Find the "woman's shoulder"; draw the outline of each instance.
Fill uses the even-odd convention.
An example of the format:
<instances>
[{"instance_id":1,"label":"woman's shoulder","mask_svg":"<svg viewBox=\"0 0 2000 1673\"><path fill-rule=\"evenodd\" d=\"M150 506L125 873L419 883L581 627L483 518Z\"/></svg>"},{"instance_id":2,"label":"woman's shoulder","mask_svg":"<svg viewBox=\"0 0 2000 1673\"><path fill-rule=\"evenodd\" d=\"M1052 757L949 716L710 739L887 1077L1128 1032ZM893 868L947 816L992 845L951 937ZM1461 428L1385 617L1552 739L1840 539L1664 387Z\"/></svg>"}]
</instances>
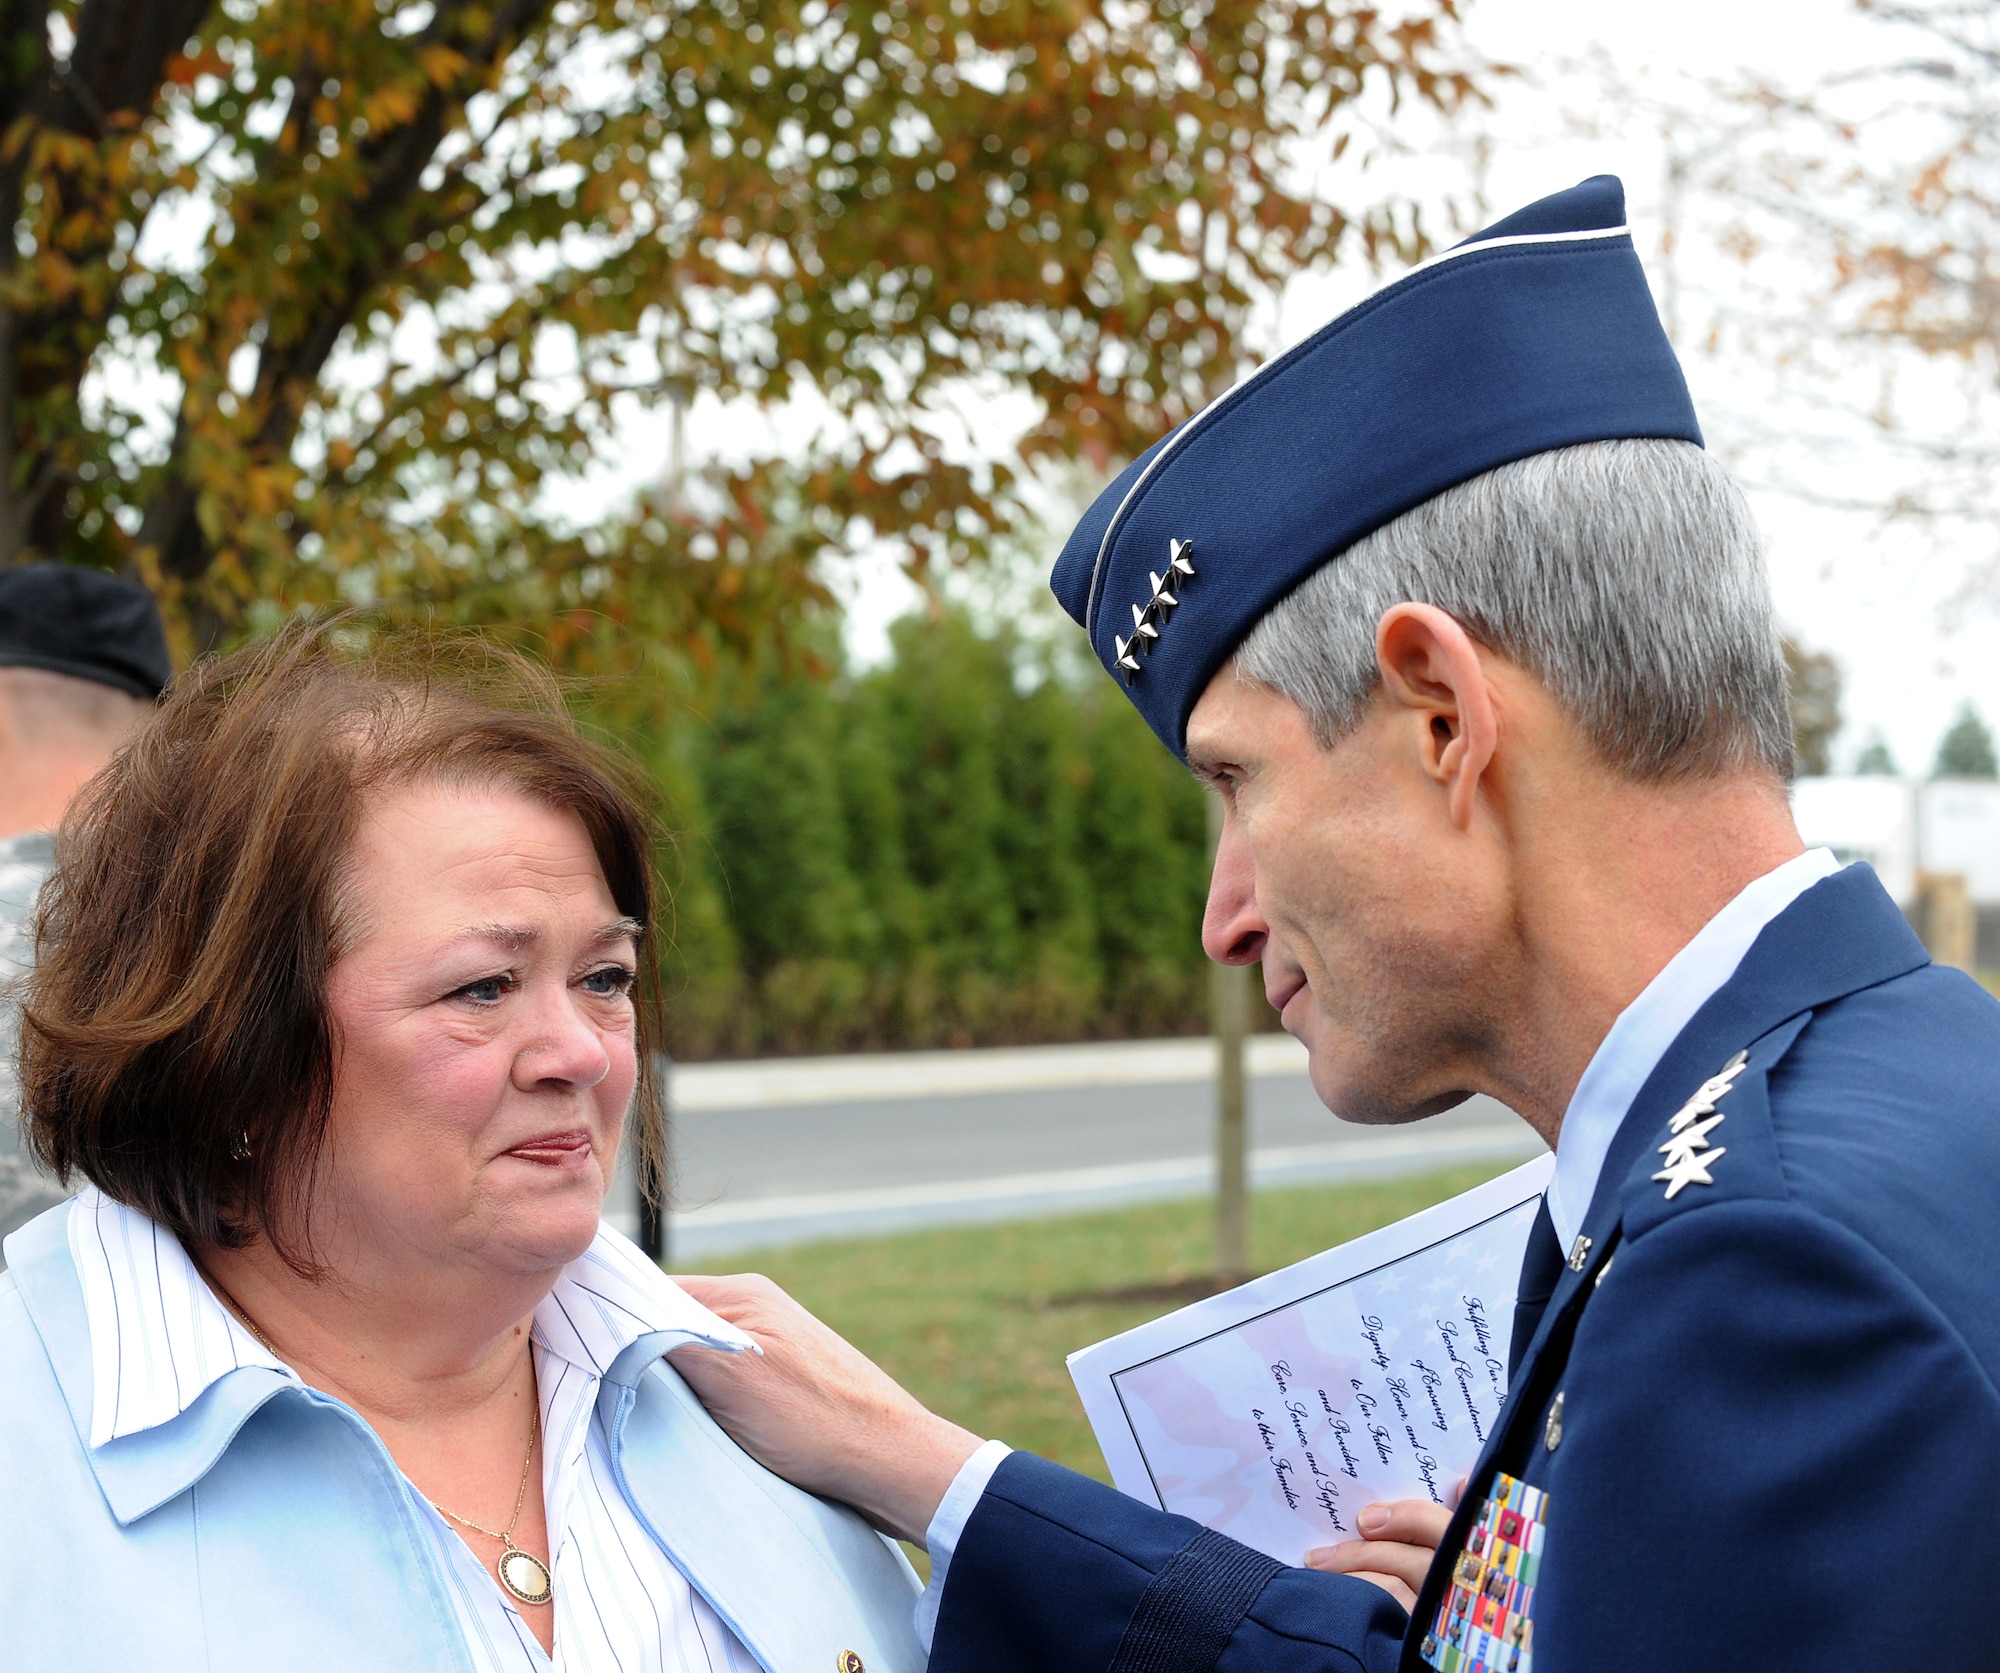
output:
<instances>
[{"instance_id":1,"label":"woman's shoulder","mask_svg":"<svg viewBox=\"0 0 2000 1673\"><path fill-rule=\"evenodd\" d=\"M74 1417L15 1271L0 1272L0 1478L15 1526L37 1528L37 1537L69 1546L80 1521L108 1525L109 1516Z\"/></svg>"},{"instance_id":2,"label":"woman's shoulder","mask_svg":"<svg viewBox=\"0 0 2000 1673\"><path fill-rule=\"evenodd\" d=\"M75 1400L89 1401L91 1376L89 1341L80 1288L69 1252L66 1203L50 1209L13 1233L6 1241L7 1268L0 1271L0 1474L12 1491L58 1476L70 1481L91 1475L82 1430L89 1420L72 1409Z\"/></svg>"},{"instance_id":3,"label":"woman's shoulder","mask_svg":"<svg viewBox=\"0 0 2000 1673\"><path fill-rule=\"evenodd\" d=\"M74 1200L67 1198L42 1210L14 1229L4 1241L5 1266L0 1268L0 1296L4 1296L4 1321L0 1321L9 1367L26 1338L43 1342L39 1357L47 1361L51 1349L42 1339L50 1331L63 1336L81 1328L86 1353L88 1336L81 1286L71 1248L69 1229Z\"/></svg>"},{"instance_id":4,"label":"woman's shoulder","mask_svg":"<svg viewBox=\"0 0 2000 1673\"><path fill-rule=\"evenodd\" d=\"M132 1600L136 1590L131 1544L111 1514L52 1367L15 1268L0 1274L0 1484L12 1529L33 1531L10 1547L9 1568L15 1587L8 1614L6 1666L28 1669L136 1664L134 1655L165 1671L199 1664L169 1649L174 1605L150 1621Z\"/></svg>"},{"instance_id":5,"label":"woman's shoulder","mask_svg":"<svg viewBox=\"0 0 2000 1673\"><path fill-rule=\"evenodd\" d=\"M0 1269L0 1357L0 1373L15 1361L25 1348L28 1338L35 1334L19 1289L17 1277L11 1269Z\"/></svg>"},{"instance_id":6,"label":"woman's shoulder","mask_svg":"<svg viewBox=\"0 0 2000 1673\"><path fill-rule=\"evenodd\" d=\"M81 1447L43 1337L30 1311L15 1270L0 1271L0 1459L19 1454L27 1448L45 1449L60 1433L74 1450ZM0 1473L12 1481L20 1479L10 1467L0 1464Z\"/></svg>"}]
</instances>

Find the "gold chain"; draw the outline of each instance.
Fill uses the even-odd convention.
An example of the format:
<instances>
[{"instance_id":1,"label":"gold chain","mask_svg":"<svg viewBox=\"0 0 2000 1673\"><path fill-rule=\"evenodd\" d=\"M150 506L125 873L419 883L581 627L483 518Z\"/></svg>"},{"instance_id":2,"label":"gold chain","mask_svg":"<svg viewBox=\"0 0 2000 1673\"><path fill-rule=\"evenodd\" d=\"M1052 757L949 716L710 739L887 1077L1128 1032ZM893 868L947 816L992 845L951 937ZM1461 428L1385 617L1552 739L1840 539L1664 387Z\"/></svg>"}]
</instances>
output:
<instances>
[{"instance_id":1,"label":"gold chain","mask_svg":"<svg viewBox=\"0 0 2000 1673\"><path fill-rule=\"evenodd\" d=\"M189 1259L209 1287L223 1300L227 1307L262 1346L276 1358L284 1362L285 1356L258 1326L248 1312L224 1286L189 1249Z\"/></svg>"},{"instance_id":2,"label":"gold chain","mask_svg":"<svg viewBox=\"0 0 2000 1673\"><path fill-rule=\"evenodd\" d=\"M508 1551L516 1549L512 1536L524 1506L539 1429L539 1414L537 1409L533 1414L529 1444L512 1514L504 1532L496 1532L451 1511L435 1500L431 1501L441 1515L487 1537L499 1540Z\"/></svg>"},{"instance_id":3,"label":"gold chain","mask_svg":"<svg viewBox=\"0 0 2000 1673\"><path fill-rule=\"evenodd\" d=\"M489 1538L499 1540L507 1551L517 1550L512 1537L525 1504L525 1496L539 1434L539 1411L531 1405L531 1428L528 1448L512 1514L504 1532L492 1530L450 1510L434 1499L428 1501L446 1518ZM260 1344L277 1359L283 1361L286 1357L265 1334L227 1288L190 1252L190 1258L198 1272Z\"/></svg>"}]
</instances>

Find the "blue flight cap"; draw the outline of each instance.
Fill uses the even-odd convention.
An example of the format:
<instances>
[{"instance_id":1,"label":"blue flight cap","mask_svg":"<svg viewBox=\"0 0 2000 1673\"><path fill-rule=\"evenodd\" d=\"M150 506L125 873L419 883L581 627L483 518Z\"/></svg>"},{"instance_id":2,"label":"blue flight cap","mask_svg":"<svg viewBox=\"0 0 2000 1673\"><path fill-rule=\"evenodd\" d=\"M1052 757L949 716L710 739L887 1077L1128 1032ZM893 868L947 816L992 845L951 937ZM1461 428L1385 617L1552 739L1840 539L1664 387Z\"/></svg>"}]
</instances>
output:
<instances>
[{"instance_id":1,"label":"blue flight cap","mask_svg":"<svg viewBox=\"0 0 2000 1673\"><path fill-rule=\"evenodd\" d=\"M1515 459L1591 440L1651 437L1703 442L1684 378L1661 325L1627 227L1621 181L1600 175L1507 217L1378 291L1251 375L1139 457L1093 504L1068 540L1051 576L1052 589L1159 738L1184 757L1187 720L1203 689L1263 615L1310 573L1367 534L1449 487Z\"/></svg>"}]
</instances>

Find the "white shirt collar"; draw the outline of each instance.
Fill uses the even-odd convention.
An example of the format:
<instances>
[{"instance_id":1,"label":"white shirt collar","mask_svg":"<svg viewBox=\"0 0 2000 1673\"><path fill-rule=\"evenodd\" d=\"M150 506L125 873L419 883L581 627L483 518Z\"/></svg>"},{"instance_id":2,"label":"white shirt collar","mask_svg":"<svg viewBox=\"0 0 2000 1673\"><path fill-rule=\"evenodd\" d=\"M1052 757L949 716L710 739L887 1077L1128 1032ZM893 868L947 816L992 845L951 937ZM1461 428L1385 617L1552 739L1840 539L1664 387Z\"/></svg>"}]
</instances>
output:
<instances>
[{"instance_id":1,"label":"white shirt collar","mask_svg":"<svg viewBox=\"0 0 2000 1673\"><path fill-rule=\"evenodd\" d=\"M233 1372L256 1367L297 1382L290 1369L261 1345L210 1290L175 1236L144 1215L88 1187L72 1202L67 1227L71 1254L80 1278L91 1348L93 1380L90 1447L165 1424L187 1410L210 1385ZM533 1316L534 1341L592 1377L601 1377L625 1348L649 1333L678 1332L720 1349L752 1347L750 1338L679 1290L625 1237L602 1227L588 1251L566 1267Z\"/></svg>"},{"instance_id":2,"label":"white shirt collar","mask_svg":"<svg viewBox=\"0 0 2000 1673\"><path fill-rule=\"evenodd\" d=\"M1620 1015L1587 1066L1571 1098L1558 1135L1555 1170L1545 1197L1562 1249L1569 1251L1589 1210L1610 1145L1631 1104L1667 1050L1701 1008L1730 978L1763 929L1809 888L1842 868L1828 849L1817 848L1793 858L1746 886L1688 942Z\"/></svg>"},{"instance_id":3,"label":"white shirt collar","mask_svg":"<svg viewBox=\"0 0 2000 1673\"><path fill-rule=\"evenodd\" d=\"M713 1347L740 1350L754 1348L753 1339L681 1291L631 1240L602 1225L590 1249L565 1269L534 1315L533 1337L543 1348L596 1377L602 1377L622 1351L643 1336L658 1333L682 1333Z\"/></svg>"}]
</instances>

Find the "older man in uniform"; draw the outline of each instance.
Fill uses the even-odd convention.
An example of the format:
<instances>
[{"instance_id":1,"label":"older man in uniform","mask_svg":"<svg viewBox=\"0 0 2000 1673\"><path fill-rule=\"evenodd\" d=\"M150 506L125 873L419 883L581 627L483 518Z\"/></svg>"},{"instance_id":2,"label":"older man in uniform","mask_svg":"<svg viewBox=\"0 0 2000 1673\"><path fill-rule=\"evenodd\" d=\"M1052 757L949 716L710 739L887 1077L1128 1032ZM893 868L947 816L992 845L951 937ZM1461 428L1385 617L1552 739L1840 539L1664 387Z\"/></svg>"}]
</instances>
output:
<instances>
[{"instance_id":1,"label":"older man in uniform","mask_svg":"<svg viewBox=\"0 0 2000 1673\"><path fill-rule=\"evenodd\" d=\"M141 585L93 570L53 563L36 563L0 570L0 1238L60 1199L60 1189L22 1153L17 1118L18 987L32 965L31 919L37 895L53 863L53 830L74 793L101 769L147 714L171 672L161 619L150 593Z\"/></svg>"},{"instance_id":2,"label":"older man in uniform","mask_svg":"<svg viewBox=\"0 0 2000 1673\"><path fill-rule=\"evenodd\" d=\"M1520 212L1388 287L1249 379L1140 459L1089 512L1057 564L1053 587L1156 733L1219 792L1227 812L1203 932L1212 957L1263 963L1267 995L1309 1050L1315 1089L1345 1120L1418 1121L1480 1091L1506 1100L1555 1148L1556 1166L1520 1280L1507 1404L1454 1512L1406 1502L1362 1511L1362 1538L1292 1568L935 1417L762 1280L689 1280L695 1293L764 1338L761 1361L675 1355L722 1420L774 1468L930 1545L933 1673L1318 1673L1332 1669L1621 1673L1694 1669L1967 1668L1999 1665L1989 1588L2000 1561L2000 1007L1960 973L1934 968L1869 869L1803 850L1786 805L1792 751L1782 666L1756 534L1741 496L1709 458L1631 245L1617 181L1599 178Z\"/></svg>"}]
</instances>

